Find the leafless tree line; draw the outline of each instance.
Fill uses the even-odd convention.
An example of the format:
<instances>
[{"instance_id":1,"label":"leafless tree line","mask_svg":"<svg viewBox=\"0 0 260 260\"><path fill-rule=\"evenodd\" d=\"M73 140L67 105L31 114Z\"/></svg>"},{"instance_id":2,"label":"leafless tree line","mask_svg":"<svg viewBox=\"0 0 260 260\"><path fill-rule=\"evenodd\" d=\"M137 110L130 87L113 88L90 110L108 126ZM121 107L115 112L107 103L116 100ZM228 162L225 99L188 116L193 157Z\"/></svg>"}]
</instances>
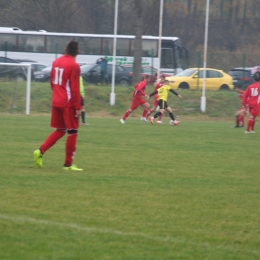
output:
<instances>
[{"instance_id":1,"label":"leafless tree line","mask_svg":"<svg viewBox=\"0 0 260 260\"><path fill-rule=\"evenodd\" d=\"M98 33L113 33L114 13L115 0L0 0L0 26L17 26L24 30L36 30L43 29L48 31L65 32ZM210 0L210 11L209 38L210 47L219 50L227 49L231 51L235 51L247 48L250 45L259 45L260 0ZM177 36L181 38L184 46L191 50L199 50L203 42L206 0L164 0L163 36ZM143 21L140 29L142 34L153 35L158 35L159 27L159 12L160 0L119 0L118 34L135 34L138 17Z\"/></svg>"},{"instance_id":2,"label":"leafless tree line","mask_svg":"<svg viewBox=\"0 0 260 260\"><path fill-rule=\"evenodd\" d=\"M42 29L55 32L71 32L109 34L113 34L114 22L114 12L115 0L0 0L0 26L15 26L25 30L38 30ZM250 54L259 53L260 35L259 27L260 17L260 0L210 0L209 37L209 47L210 51L219 52L246 53ZM164 0L163 32L163 36L178 36L182 40L182 44L191 52L195 53L203 49L204 40L206 0ZM159 27L159 18L160 0L119 0L118 29L118 34L133 34L140 38L142 34L149 35L158 35ZM140 48L140 43L137 42L137 48Z\"/></svg>"}]
</instances>

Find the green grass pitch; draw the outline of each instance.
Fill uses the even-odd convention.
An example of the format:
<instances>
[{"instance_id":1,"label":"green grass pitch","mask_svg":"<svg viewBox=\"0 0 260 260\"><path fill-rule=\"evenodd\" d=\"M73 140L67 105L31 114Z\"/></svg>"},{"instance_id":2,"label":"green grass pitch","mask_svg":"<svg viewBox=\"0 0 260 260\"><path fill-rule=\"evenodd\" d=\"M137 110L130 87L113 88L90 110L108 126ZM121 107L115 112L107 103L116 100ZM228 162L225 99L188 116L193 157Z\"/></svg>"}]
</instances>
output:
<instances>
[{"instance_id":1,"label":"green grass pitch","mask_svg":"<svg viewBox=\"0 0 260 260\"><path fill-rule=\"evenodd\" d=\"M64 157L65 137L43 156L44 169L37 169L33 162L33 152L44 140L52 130L49 127L49 116L37 116L1 115L0 154L1 161L0 172L0 260L61 259L109 259L113 260L138 259L184 259L236 260L245 259L260 259L260 181L259 158L260 126L256 123L256 134L244 134L244 129L232 129L233 123L225 121L191 121L180 118L181 124L173 127L168 124L168 117L163 125L152 125L143 123L137 118L130 118L125 125L121 125L118 118L88 118L89 127L80 127L75 163L84 169L83 173L62 171Z\"/></svg>"}]
</instances>

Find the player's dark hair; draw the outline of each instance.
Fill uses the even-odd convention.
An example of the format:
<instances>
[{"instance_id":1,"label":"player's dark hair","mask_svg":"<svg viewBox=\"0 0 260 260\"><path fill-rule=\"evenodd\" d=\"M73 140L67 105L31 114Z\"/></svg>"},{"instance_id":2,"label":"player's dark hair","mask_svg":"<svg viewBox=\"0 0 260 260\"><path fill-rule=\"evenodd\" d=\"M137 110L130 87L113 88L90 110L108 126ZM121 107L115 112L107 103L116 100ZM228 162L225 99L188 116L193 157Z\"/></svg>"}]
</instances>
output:
<instances>
[{"instance_id":1,"label":"player's dark hair","mask_svg":"<svg viewBox=\"0 0 260 260\"><path fill-rule=\"evenodd\" d=\"M66 47L66 54L67 54L74 57L77 56L78 52L79 54L79 45L77 41L73 40L69 42Z\"/></svg>"},{"instance_id":2,"label":"player's dark hair","mask_svg":"<svg viewBox=\"0 0 260 260\"><path fill-rule=\"evenodd\" d=\"M253 77L255 78L253 79L257 82L259 82L260 80L260 72L256 72Z\"/></svg>"},{"instance_id":3,"label":"player's dark hair","mask_svg":"<svg viewBox=\"0 0 260 260\"><path fill-rule=\"evenodd\" d=\"M150 79L152 77L149 75L145 75L145 79Z\"/></svg>"}]
</instances>

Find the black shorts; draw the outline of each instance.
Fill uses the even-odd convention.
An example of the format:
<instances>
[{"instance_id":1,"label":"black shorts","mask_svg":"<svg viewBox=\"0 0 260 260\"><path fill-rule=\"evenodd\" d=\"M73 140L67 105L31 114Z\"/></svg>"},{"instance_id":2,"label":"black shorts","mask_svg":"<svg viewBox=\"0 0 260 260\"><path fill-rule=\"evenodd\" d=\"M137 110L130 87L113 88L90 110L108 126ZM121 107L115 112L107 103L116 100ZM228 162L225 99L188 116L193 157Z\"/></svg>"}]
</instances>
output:
<instances>
[{"instance_id":1,"label":"black shorts","mask_svg":"<svg viewBox=\"0 0 260 260\"><path fill-rule=\"evenodd\" d=\"M84 98L81 97L81 106L84 106Z\"/></svg>"},{"instance_id":2,"label":"black shorts","mask_svg":"<svg viewBox=\"0 0 260 260\"><path fill-rule=\"evenodd\" d=\"M166 110L168 106L167 102L165 100L159 99L158 101L158 105L160 108L161 109L165 109Z\"/></svg>"}]
</instances>

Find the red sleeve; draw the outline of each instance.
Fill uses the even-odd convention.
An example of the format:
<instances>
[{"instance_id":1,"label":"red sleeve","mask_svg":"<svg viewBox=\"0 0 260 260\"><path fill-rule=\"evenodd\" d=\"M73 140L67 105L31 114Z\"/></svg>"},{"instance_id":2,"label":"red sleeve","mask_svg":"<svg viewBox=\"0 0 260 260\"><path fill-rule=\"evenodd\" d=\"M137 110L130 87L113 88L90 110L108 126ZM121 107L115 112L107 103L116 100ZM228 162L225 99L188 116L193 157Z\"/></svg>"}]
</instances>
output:
<instances>
[{"instance_id":1,"label":"red sleeve","mask_svg":"<svg viewBox=\"0 0 260 260\"><path fill-rule=\"evenodd\" d=\"M242 103L244 107L247 103L249 94L250 94L250 87L246 88L248 89L243 93L243 98Z\"/></svg>"},{"instance_id":2,"label":"red sleeve","mask_svg":"<svg viewBox=\"0 0 260 260\"><path fill-rule=\"evenodd\" d=\"M155 92L158 88L162 87L161 86L161 82L157 83L154 89Z\"/></svg>"},{"instance_id":3,"label":"red sleeve","mask_svg":"<svg viewBox=\"0 0 260 260\"><path fill-rule=\"evenodd\" d=\"M81 104L80 87L80 68L78 64L75 64L72 68L71 74L70 81L72 96L72 101L73 105L77 111L81 109Z\"/></svg>"},{"instance_id":4,"label":"red sleeve","mask_svg":"<svg viewBox=\"0 0 260 260\"><path fill-rule=\"evenodd\" d=\"M50 75L50 80L49 78L51 87L53 90L53 84L52 79L54 78L54 74L53 76L54 72L53 66L54 68L53 64L52 67Z\"/></svg>"},{"instance_id":5,"label":"red sleeve","mask_svg":"<svg viewBox=\"0 0 260 260\"><path fill-rule=\"evenodd\" d=\"M143 81L141 82L140 82L136 88L136 91L140 91L138 92L142 95L145 95L145 92L144 91L146 87L146 83L147 82Z\"/></svg>"}]
</instances>

